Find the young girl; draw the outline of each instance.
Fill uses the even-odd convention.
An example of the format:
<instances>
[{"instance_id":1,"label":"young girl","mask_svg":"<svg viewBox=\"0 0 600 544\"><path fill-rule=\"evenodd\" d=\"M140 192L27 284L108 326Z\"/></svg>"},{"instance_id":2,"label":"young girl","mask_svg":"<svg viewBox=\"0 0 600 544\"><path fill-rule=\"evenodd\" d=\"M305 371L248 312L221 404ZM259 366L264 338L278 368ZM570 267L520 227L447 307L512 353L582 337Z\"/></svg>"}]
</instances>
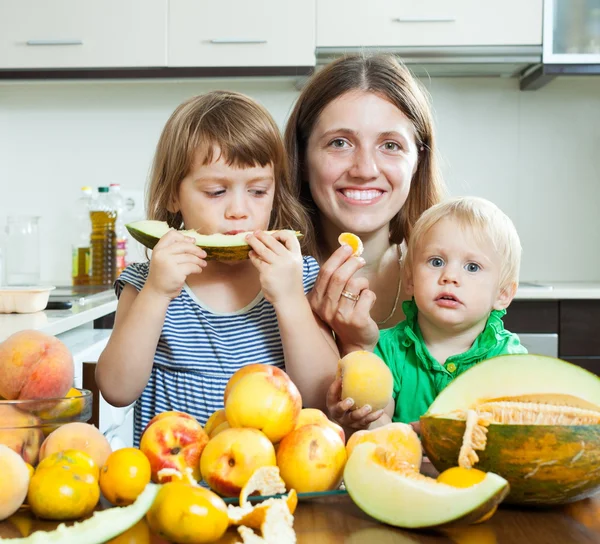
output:
<instances>
[{"instance_id":1,"label":"young girl","mask_svg":"<svg viewBox=\"0 0 600 544\"><path fill-rule=\"evenodd\" d=\"M378 426L393 421L416 422L442 390L457 376L483 360L503 354L527 352L516 335L504 329L502 319L517 290L521 253L519 237L510 219L494 204L482 198L462 197L437 204L424 212L415 225L409 243L404 266L406 287L413 300L404 302L403 307L406 319L393 328L382 330L375 351L391 369L394 380L393 400L372 426ZM331 414L336 419L341 419L339 412Z\"/></svg>"},{"instance_id":2,"label":"young girl","mask_svg":"<svg viewBox=\"0 0 600 544\"><path fill-rule=\"evenodd\" d=\"M326 388L335 374L338 352L330 332L313 314L305 295L314 283L319 267L312 257L302 257L300 244L291 230L267 234L266 229L306 230L307 218L288 180L283 144L276 124L265 109L243 94L219 91L192 98L178 107L170 117L159 140L149 186L148 207L150 219L166 221L174 229L195 229L202 234L252 232L246 239L252 249L249 260L233 262L205 261L206 253L178 230L172 230L155 245L150 262L131 264L116 281L116 292L119 297L114 329L107 346L97 363L96 380L106 401L120 407L139 399L134 409L134 440L136 445L149 419L161 411L176 410L190 413L203 424L212 413L223 406L223 391L228 380L237 369L252 363L272 364L286 370L301 392L305 406L324 407ZM327 380L316 381L305 369L307 361L331 369Z\"/></svg>"}]
</instances>

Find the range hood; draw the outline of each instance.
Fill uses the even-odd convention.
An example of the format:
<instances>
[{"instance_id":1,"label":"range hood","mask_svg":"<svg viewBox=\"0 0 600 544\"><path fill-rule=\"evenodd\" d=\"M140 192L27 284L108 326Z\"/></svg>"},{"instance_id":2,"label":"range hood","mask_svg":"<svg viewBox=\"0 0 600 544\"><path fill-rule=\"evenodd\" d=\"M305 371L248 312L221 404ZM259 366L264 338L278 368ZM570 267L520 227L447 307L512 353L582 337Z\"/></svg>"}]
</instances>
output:
<instances>
[{"instance_id":1,"label":"range hood","mask_svg":"<svg viewBox=\"0 0 600 544\"><path fill-rule=\"evenodd\" d=\"M542 46L529 45L527 46L456 46L438 47L380 47L357 48L318 47L316 51L317 67L327 64L337 57L352 53L391 53L397 55L417 76L446 77L517 77L542 63Z\"/></svg>"}]
</instances>

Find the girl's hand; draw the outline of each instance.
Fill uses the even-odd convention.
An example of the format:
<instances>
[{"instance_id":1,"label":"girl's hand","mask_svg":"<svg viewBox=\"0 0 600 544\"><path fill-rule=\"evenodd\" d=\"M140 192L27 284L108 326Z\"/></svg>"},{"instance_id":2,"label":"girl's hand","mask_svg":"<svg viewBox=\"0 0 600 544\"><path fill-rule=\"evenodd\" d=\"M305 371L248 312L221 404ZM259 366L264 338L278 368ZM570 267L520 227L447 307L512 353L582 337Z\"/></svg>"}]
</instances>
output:
<instances>
[{"instance_id":1,"label":"girl's hand","mask_svg":"<svg viewBox=\"0 0 600 544\"><path fill-rule=\"evenodd\" d=\"M246 240L252 249L249 254L249 258L258 271L262 290L266 300L275 305L284 300L297 297L305 297L303 286L303 266L300 245L295 234L290 231L277 231L269 235L263 231L257 231L247 236Z\"/></svg>"},{"instance_id":2,"label":"girl's hand","mask_svg":"<svg viewBox=\"0 0 600 544\"><path fill-rule=\"evenodd\" d=\"M327 393L326 403L330 418L343 427L358 430L362 430L368 428L370 424L380 418L384 413L384 409L372 412L371 407L367 405L355 410L350 411L355 402L351 399L341 399L342 382L340 376L334 380Z\"/></svg>"},{"instance_id":3,"label":"girl's hand","mask_svg":"<svg viewBox=\"0 0 600 544\"><path fill-rule=\"evenodd\" d=\"M341 245L322 266L314 286L308 296L309 301L314 312L335 332L338 345L342 356L352 351L361 350L371 350L376 344L379 338L379 331L377 325L370 315L370 311L376 299L375 293L368 289L368 280L363 277L354 277L356 272L364 265L364 259L353 257L351 248L346 245Z\"/></svg>"},{"instance_id":4,"label":"girl's hand","mask_svg":"<svg viewBox=\"0 0 600 544\"><path fill-rule=\"evenodd\" d=\"M195 245L193 238L184 235L176 230L172 230L162 237L153 249L148 278L145 287L171 300L179 295L188 275L201 272L206 265L206 252Z\"/></svg>"}]
</instances>

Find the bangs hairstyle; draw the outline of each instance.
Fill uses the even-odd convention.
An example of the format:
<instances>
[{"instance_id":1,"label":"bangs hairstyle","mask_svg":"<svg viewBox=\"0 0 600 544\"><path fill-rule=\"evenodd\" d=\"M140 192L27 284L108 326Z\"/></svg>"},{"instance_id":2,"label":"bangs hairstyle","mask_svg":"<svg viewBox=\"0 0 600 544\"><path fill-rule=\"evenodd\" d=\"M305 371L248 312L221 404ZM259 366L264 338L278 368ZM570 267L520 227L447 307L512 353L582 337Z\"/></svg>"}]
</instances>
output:
<instances>
[{"instance_id":1,"label":"bangs hairstyle","mask_svg":"<svg viewBox=\"0 0 600 544\"><path fill-rule=\"evenodd\" d=\"M435 225L443 219L450 218L457 220L462 227L471 229L479 243L491 243L496 253L502 255L500 274L500 288L504 289L513 285L518 285L522 249L519 237L512 220L494 204L486 199L475 197L458 197L440 203L426 210L415 224L408 245L408 249L405 260L405 267L408 271L412 265L412 257L421 238Z\"/></svg>"},{"instance_id":2,"label":"bangs hairstyle","mask_svg":"<svg viewBox=\"0 0 600 544\"><path fill-rule=\"evenodd\" d=\"M414 127L416 144L419 151L418 165L412 179L408 197L400 211L390 220L390 242L399 243L410 238L412 227L423 211L440 201L444 193L444 187L438 167L437 152L434 135L432 114L427 91L405 66L392 55L380 54L376 55L348 55L329 64L310 78L300 95L290 116L285 133L285 141L293 184L299 188L303 204L310 214L315 217L315 231L307 235L309 252L321 262L325 256L316 241L322 237L320 231L319 211L309 190L306 154L308 140L324 108L334 100L351 91L362 91L376 94L394 105L410 120Z\"/></svg>"},{"instance_id":3,"label":"bangs hairstyle","mask_svg":"<svg viewBox=\"0 0 600 544\"><path fill-rule=\"evenodd\" d=\"M190 172L198 149L204 154L202 164L206 165L222 157L228 165L238 168L272 165L275 179L274 202L268 229L293 229L305 233L309 227L308 215L299 203L299 196L290 182L284 146L278 126L265 108L246 95L228 91L214 91L190 99L178 106L168 120L161 134L156 150L149 182L147 205L149 219L166 221L170 227L178 229L183 226L181 213L169 211L178 194L180 183Z\"/></svg>"}]
</instances>

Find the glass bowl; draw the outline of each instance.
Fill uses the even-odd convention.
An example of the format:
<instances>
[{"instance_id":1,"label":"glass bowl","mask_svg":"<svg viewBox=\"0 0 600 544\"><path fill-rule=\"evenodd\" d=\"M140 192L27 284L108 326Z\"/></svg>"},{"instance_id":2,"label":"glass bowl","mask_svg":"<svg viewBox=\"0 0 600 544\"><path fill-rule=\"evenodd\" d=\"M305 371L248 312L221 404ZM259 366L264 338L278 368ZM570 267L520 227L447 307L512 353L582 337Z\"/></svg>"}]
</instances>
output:
<instances>
[{"instance_id":1,"label":"glass bowl","mask_svg":"<svg viewBox=\"0 0 600 544\"><path fill-rule=\"evenodd\" d=\"M41 445L45 438L53 431L62 425L72 422L87 422L92 416L92 391L72 388L66 396L59 398L28 400L0 400L0 444L6 445L21 455L24 460L33 466L37 465Z\"/></svg>"}]
</instances>

